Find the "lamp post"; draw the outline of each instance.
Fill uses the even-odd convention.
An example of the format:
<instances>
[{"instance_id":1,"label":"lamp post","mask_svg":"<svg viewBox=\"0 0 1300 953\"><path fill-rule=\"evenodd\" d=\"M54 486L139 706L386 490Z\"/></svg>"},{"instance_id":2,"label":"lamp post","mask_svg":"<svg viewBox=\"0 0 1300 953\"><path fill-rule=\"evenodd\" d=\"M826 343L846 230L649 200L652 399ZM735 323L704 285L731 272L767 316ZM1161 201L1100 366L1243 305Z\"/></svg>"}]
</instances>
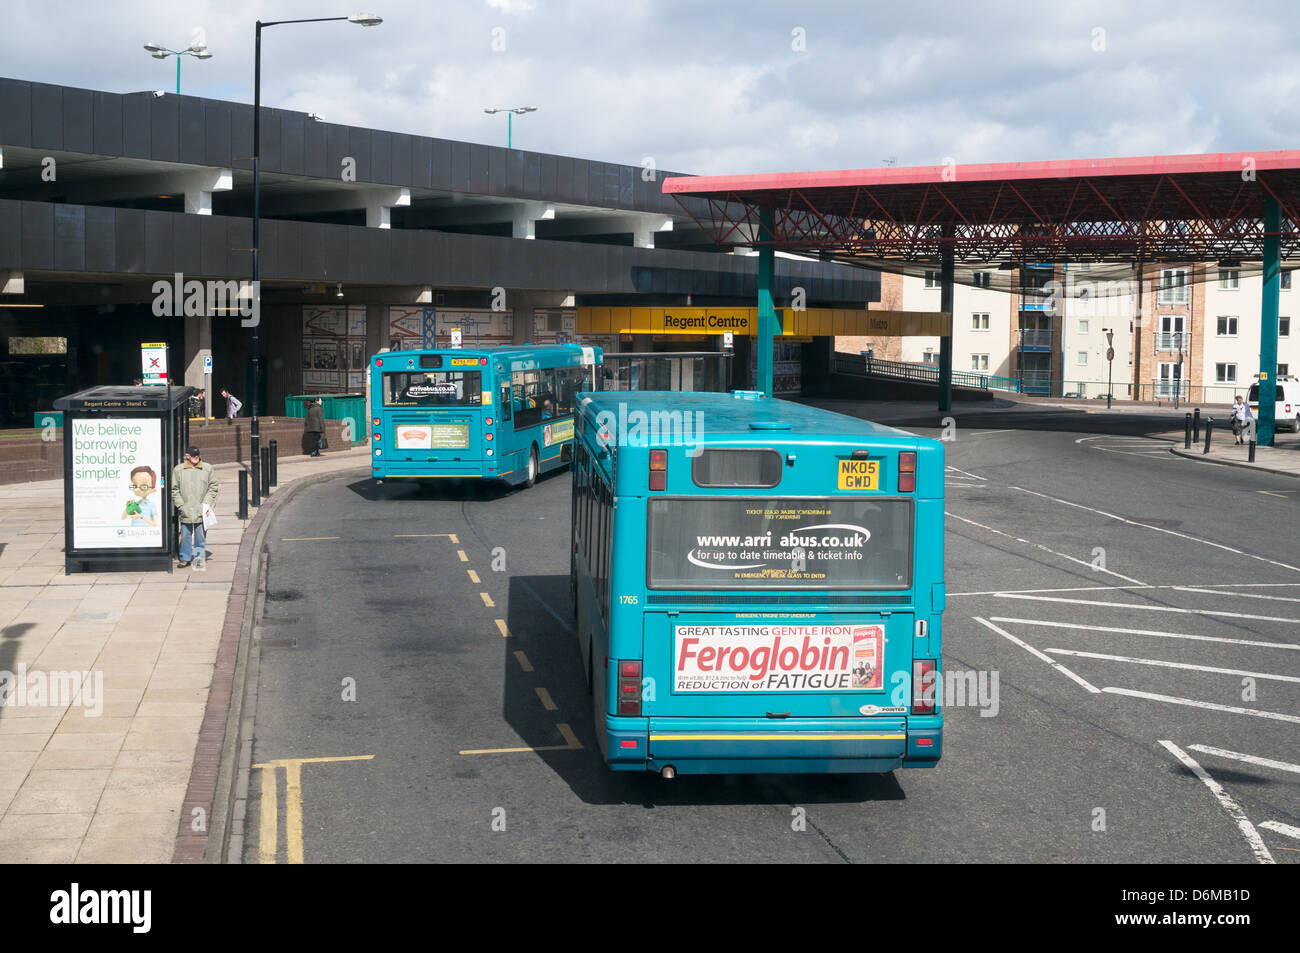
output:
<instances>
[{"instance_id":1,"label":"lamp post","mask_svg":"<svg viewBox=\"0 0 1300 953\"><path fill-rule=\"evenodd\" d=\"M155 43L148 43L143 46L156 59L164 60L169 56L175 56L177 68L176 85L176 94L180 95L180 76L181 56L189 55L201 60L209 59L214 55L206 49L205 43L196 42L184 50L172 50Z\"/></svg>"},{"instance_id":2,"label":"lamp post","mask_svg":"<svg viewBox=\"0 0 1300 953\"><path fill-rule=\"evenodd\" d=\"M495 107L485 108L484 112L489 115L501 112L506 112L508 116L508 136L507 149L512 148L512 120L514 114L522 115L530 112L537 111L537 107L527 106L520 107Z\"/></svg>"},{"instance_id":3,"label":"lamp post","mask_svg":"<svg viewBox=\"0 0 1300 953\"><path fill-rule=\"evenodd\" d=\"M357 14L349 16L299 19L279 21L255 21L255 73L253 143L253 210L252 233L252 289L255 320L252 325L251 358L252 383L250 437L250 457L253 506L260 505L261 488L259 459L260 445L259 404L260 376L259 336L260 322L259 246L260 218L260 102L261 42L263 28L271 26L300 23L346 21L366 27L376 26L383 22L381 18L372 14Z\"/></svg>"},{"instance_id":4,"label":"lamp post","mask_svg":"<svg viewBox=\"0 0 1300 953\"><path fill-rule=\"evenodd\" d=\"M1108 344L1106 355L1108 363L1108 380L1107 409L1110 410L1111 406L1113 387L1113 361L1115 354L1113 346L1113 337L1114 333L1112 329L1104 328L1103 330L1106 335Z\"/></svg>"}]
</instances>

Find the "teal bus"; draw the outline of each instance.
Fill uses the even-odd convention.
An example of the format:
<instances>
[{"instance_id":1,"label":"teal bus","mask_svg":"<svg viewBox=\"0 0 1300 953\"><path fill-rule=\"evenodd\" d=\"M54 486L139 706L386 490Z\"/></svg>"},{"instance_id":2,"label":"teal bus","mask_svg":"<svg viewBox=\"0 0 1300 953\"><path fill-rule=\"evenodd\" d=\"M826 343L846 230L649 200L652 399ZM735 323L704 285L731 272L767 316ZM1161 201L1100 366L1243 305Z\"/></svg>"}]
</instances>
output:
<instances>
[{"instance_id":1,"label":"teal bus","mask_svg":"<svg viewBox=\"0 0 1300 953\"><path fill-rule=\"evenodd\" d=\"M601 348L567 344L454 348L390 351L373 356L370 363L372 475L376 480L487 479L532 486L539 474L569 465L572 456L577 393L596 388L595 371L602 360Z\"/></svg>"},{"instance_id":2,"label":"teal bus","mask_svg":"<svg viewBox=\"0 0 1300 953\"><path fill-rule=\"evenodd\" d=\"M571 591L580 651L591 691L598 746L610 769L662 774L885 772L901 767L934 767L942 754L942 714L937 699L944 590L944 450L941 443L882 425L756 394L609 393L580 397L572 488Z\"/></svg>"}]
</instances>

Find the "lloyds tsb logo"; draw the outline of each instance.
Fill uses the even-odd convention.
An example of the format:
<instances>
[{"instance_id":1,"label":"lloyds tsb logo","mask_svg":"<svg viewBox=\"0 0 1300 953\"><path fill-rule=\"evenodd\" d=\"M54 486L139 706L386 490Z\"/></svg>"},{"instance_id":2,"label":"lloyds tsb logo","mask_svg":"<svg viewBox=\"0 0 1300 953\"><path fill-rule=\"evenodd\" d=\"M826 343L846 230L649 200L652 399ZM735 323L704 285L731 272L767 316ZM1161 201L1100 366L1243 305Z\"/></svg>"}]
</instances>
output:
<instances>
[{"instance_id":1,"label":"lloyds tsb logo","mask_svg":"<svg viewBox=\"0 0 1300 953\"><path fill-rule=\"evenodd\" d=\"M182 273L174 273L172 280L160 279L152 284L153 295L152 310L155 317L174 317L197 316L226 317L239 314L242 327L256 327L260 322L260 281L244 282L233 280L211 280L185 279Z\"/></svg>"}]
</instances>

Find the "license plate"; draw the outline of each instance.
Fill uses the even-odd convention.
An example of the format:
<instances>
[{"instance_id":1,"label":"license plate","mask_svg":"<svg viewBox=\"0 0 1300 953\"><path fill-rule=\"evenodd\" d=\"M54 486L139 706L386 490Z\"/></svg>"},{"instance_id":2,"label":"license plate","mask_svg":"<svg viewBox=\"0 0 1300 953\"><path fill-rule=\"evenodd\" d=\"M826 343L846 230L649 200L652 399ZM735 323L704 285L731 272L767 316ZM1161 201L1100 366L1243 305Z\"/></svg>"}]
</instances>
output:
<instances>
[{"instance_id":1,"label":"license plate","mask_svg":"<svg viewBox=\"0 0 1300 953\"><path fill-rule=\"evenodd\" d=\"M878 490L880 460L862 460L852 459L838 461L838 488L842 490Z\"/></svg>"}]
</instances>

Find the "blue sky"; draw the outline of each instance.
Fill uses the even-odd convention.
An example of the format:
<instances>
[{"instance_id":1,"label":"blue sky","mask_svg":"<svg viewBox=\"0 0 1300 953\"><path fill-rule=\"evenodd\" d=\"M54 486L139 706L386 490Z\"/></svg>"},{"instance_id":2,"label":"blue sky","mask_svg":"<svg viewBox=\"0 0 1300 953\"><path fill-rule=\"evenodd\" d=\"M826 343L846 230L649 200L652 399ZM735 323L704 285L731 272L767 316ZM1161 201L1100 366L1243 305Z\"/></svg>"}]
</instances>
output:
<instances>
[{"instance_id":1,"label":"blue sky","mask_svg":"<svg viewBox=\"0 0 1300 953\"><path fill-rule=\"evenodd\" d=\"M504 145L506 117L484 115L484 106L535 105L540 111L515 120L515 146L636 164L650 156L659 168L706 174L924 164L1296 148L1300 104L1300 16L1292 2L970 2L745 2L694 0L342 0L372 5L359 9L316 0L198 2L125 0L8 0L0 50L0 75L121 92L175 88L175 61L155 61L141 47L151 41L179 49L200 29L215 57L182 63L182 92L252 102L254 21L374 12L385 24L368 29L342 23L279 26L264 32L263 102L318 113L332 121Z\"/></svg>"}]
</instances>

